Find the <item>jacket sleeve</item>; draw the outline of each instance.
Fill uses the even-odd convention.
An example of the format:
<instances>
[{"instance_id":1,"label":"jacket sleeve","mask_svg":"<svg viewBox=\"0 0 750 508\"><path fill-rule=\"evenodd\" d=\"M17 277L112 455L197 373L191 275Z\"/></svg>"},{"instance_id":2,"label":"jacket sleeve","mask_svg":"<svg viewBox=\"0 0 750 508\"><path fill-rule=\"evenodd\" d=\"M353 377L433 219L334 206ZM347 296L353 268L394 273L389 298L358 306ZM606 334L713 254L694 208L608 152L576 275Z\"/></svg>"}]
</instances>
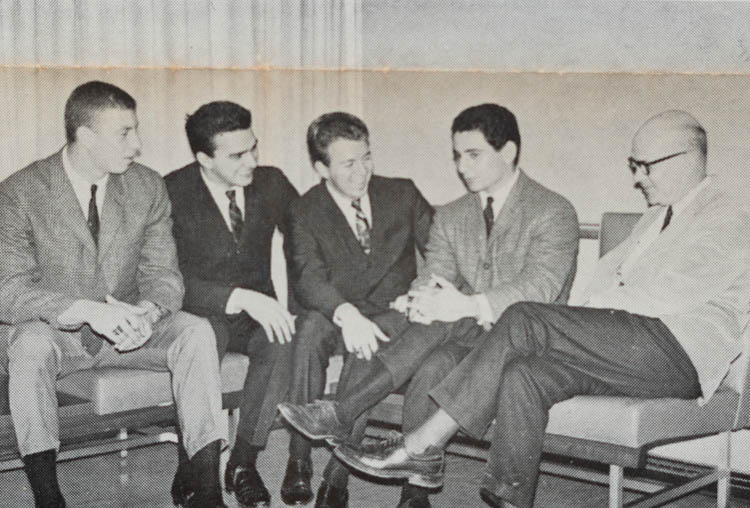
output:
<instances>
[{"instance_id":1,"label":"jacket sleeve","mask_svg":"<svg viewBox=\"0 0 750 508\"><path fill-rule=\"evenodd\" d=\"M57 317L75 302L76 298L66 292L66 288L43 276L35 255L34 238L31 221L23 203L12 189L2 188L0 192L0 314L0 322L11 324L27 321L42 320L59 329L70 328L58 323Z\"/></svg>"},{"instance_id":2,"label":"jacket sleeve","mask_svg":"<svg viewBox=\"0 0 750 508\"><path fill-rule=\"evenodd\" d=\"M493 322L497 320L507 307L514 303L521 301L554 302L564 289L566 284L570 285L575 271L579 242L579 226L575 209L566 202L558 207L550 207L546 213L534 221L531 244L522 269L510 282L492 288L484 293L488 299L492 310Z\"/></svg>"},{"instance_id":3,"label":"jacket sleeve","mask_svg":"<svg viewBox=\"0 0 750 508\"><path fill-rule=\"evenodd\" d=\"M333 314L336 308L347 301L334 286L330 281L329 272L326 262L323 258L318 241L313 233L312 225L308 221L304 210L299 206L293 206L290 212L289 219L293 265L293 284L295 297L303 307L319 311L329 319L333 319Z\"/></svg>"},{"instance_id":4,"label":"jacket sleeve","mask_svg":"<svg viewBox=\"0 0 750 508\"><path fill-rule=\"evenodd\" d=\"M456 250L451 241L449 231L450 225L443 208L438 208L434 215L434 219L429 229L429 239L425 248L425 262L417 277L411 284L411 288L415 289L425 285L429 282L431 274L439 275L455 284L460 286L460 273L455 254Z\"/></svg>"},{"instance_id":5,"label":"jacket sleeve","mask_svg":"<svg viewBox=\"0 0 750 508\"><path fill-rule=\"evenodd\" d=\"M155 192L148 212L147 221L144 231L144 239L140 254L137 279L138 286L141 299L150 301L174 312L182 307L184 292L183 279L178 267L177 253L172 230L171 205L164 182L161 178L154 178L154 186Z\"/></svg>"}]
</instances>

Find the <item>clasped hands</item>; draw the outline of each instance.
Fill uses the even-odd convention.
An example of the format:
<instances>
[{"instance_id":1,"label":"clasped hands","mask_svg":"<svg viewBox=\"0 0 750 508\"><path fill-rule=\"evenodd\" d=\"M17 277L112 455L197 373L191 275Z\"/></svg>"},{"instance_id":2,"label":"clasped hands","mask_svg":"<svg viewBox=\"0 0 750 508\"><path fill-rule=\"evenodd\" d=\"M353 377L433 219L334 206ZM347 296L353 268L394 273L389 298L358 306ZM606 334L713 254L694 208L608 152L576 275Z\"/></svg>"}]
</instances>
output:
<instances>
[{"instance_id":1,"label":"clasped hands","mask_svg":"<svg viewBox=\"0 0 750 508\"><path fill-rule=\"evenodd\" d=\"M153 325L161 319L164 314L158 306L149 301L142 301L135 305L120 301L108 294L104 302L99 302L87 300L78 300L57 319L64 324L87 323L97 333L103 336L109 341L114 344L117 351L124 352L135 350L147 342L153 333Z\"/></svg>"},{"instance_id":2,"label":"clasped hands","mask_svg":"<svg viewBox=\"0 0 750 508\"><path fill-rule=\"evenodd\" d=\"M476 299L459 291L449 280L432 273L427 284L411 290L407 294L399 296L390 306L394 309L406 315L411 322L427 325L434 321L453 322L466 317L477 317L479 313L478 305Z\"/></svg>"}]
</instances>

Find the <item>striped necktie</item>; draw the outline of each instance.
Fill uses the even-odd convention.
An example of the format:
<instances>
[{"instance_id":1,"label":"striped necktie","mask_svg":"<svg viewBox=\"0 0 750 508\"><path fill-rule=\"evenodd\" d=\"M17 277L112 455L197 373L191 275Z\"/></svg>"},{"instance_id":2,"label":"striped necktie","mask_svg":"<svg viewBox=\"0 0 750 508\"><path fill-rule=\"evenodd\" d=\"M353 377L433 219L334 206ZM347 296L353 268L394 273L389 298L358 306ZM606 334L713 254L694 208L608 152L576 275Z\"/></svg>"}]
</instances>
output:
<instances>
[{"instance_id":1,"label":"striped necktie","mask_svg":"<svg viewBox=\"0 0 750 508\"><path fill-rule=\"evenodd\" d=\"M494 211L492 205L494 200L492 197L488 197L486 206L483 211L483 216L485 221L486 231L487 236L489 237L494 223Z\"/></svg>"},{"instance_id":2,"label":"striped necktie","mask_svg":"<svg viewBox=\"0 0 750 508\"><path fill-rule=\"evenodd\" d=\"M352 206L356 212L356 228L358 240L365 254L370 254L371 250L370 227L369 223L362 209L360 200L359 198L352 201Z\"/></svg>"},{"instance_id":3,"label":"striped necktie","mask_svg":"<svg viewBox=\"0 0 750 508\"><path fill-rule=\"evenodd\" d=\"M236 199L235 190L230 190L225 192L229 200L229 215L231 227L234 239L236 245L239 245L241 237L243 225L243 221L242 214L237 204Z\"/></svg>"},{"instance_id":4,"label":"striped necktie","mask_svg":"<svg viewBox=\"0 0 750 508\"><path fill-rule=\"evenodd\" d=\"M99 215L96 200L97 185L91 185L91 195L88 207L88 212L87 223L93 239L96 245L98 246L100 223Z\"/></svg>"}]
</instances>

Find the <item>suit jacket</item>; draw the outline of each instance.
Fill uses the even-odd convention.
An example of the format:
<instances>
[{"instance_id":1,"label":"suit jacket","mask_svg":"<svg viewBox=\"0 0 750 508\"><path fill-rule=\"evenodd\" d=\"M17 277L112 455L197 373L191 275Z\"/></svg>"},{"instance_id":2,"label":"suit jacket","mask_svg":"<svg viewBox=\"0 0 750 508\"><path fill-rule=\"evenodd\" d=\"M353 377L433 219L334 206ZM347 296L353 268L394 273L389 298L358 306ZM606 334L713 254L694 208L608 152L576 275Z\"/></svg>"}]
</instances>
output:
<instances>
[{"instance_id":1,"label":"suit jacket","mask_svg":"<svg viewBox=\"0 0 750 508\"><path fill-rule=\"evenodd\" d=\"M477 194L469 193L437 209L427 248L426 262L418 277L411 286L415 288L427 283L432 273L445 277L465 294L484 293L488 298L495 321L510 304L520 301L566 303L575 273L579 239L579 227L575 210L567 200L531 179L522 171L496 218L488 238L486 232L481 199Z\"/></svg>"},{"instance_id":2,"label":"suit jacket","mask_svg":"<svg viewBox=\"0 0 750 508\"><path fill-rule=\"evenodd\" d=\"M619 309L661 319L679 341L697 370L704 398L712 395L727 372L730 363L742 351L741 334L748 320L748 298L750 294L750 222L742 204L710 181L644 252L636 261L620 285L617 281L618 268L649 225L660 218L662 207L652 207L646 211L627 239L600 260L589 285L580 297L580 301L596 307Z\"/></svg>"},{"instance_id":3,"label":"suit jacket","mask_svg":"<svg viewBox=\"0 0 750 508\"><path fill-rule=\"evenodd\" d=\"M124 174L110 174L102 208L98 250L89 231L86 220L62 164L62 153L58 152L15 173L0 184L0 321L11 324L40 319L59 329L67 329L57 321L57 316L79 298L103 301L107 294L130 303L148 300L172 311L180 309L184 290L171 231L170 204L162 179L155 171L135 163Z\"/></svg>"},{"instance_id":4,"label":"suit jacket","mask_svg":"<svg viewBox=\"0 0 750 508\"><path fill-rule=\"evenodd\" d=\"M348 302L353 304L366 316L386 311L390 302L408 290L409 284L416 274L416 249L424 252L433 210L411 180L373 176L368 189L372 209L371 254L365 254L341 211L333 200L324 181L308 191L290 208L293 260L293 280L295 295L303 307L321 312L330 319L338 305Z\"/></svg>"},{"instance_id":5,"label":"suit jacket","mask_svg":"<svg viewBox=\"0 0 750 508\"><path fill-rule=\"evenodd\" d=\"M244 188L245 208L242 235L237 249L231 232L201 176L199 163L194 162L165 176L165 180L172 203L172 214L180 268L185 278L186 291L184 304L185 310L203 316L225 316L226 303L232 291L237 287L255 290L275 298L271 277L271 241L276 226L286 237L287 231L285 216L288 204L299 195L279 169L262 166L255 168L252 183Z\"/></svg>"}]
</instances>

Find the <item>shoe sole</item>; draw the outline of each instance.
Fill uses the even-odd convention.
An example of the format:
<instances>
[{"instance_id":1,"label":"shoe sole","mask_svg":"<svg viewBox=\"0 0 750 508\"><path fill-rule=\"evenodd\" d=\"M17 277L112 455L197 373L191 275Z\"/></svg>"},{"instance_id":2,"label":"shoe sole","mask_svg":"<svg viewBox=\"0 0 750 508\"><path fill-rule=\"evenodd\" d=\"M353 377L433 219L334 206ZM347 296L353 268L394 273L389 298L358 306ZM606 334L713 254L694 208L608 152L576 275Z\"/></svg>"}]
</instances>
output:
<instances>
[{"instance_id":1,"label":"shoe sole","mask_svg":"<svg viewBox=\"0 0 750 508\"><path fill-rule=\"evenodd\" d=\"M430 489L442 487L444 474L442 470L438 473L434 474L424 474L407 472L405 471L377 469L363 463L354 457L351 457L342 452L340 448L336 448L334 451L335 456L344 463L358 471L378 478L387 479L407 479L409 484Z\"/></svg>"},{"instance_id":2,"label":"shoe sole","mask_svg":"<svg viewBox=\"0 0 750 508\"><path fill-rule=\"evenodd\" d=\"M299 432L306 436L309 440L319 441L323 440L332 446L337 446L343 439L329 433L321 434L317 434L310 431L309 427L305 427L306 424L312 427L312 421L304 413L297 411L287 404L280 404L277 406L279 411L286 421L291 425Z\"/></svg>"}]
</instances>

